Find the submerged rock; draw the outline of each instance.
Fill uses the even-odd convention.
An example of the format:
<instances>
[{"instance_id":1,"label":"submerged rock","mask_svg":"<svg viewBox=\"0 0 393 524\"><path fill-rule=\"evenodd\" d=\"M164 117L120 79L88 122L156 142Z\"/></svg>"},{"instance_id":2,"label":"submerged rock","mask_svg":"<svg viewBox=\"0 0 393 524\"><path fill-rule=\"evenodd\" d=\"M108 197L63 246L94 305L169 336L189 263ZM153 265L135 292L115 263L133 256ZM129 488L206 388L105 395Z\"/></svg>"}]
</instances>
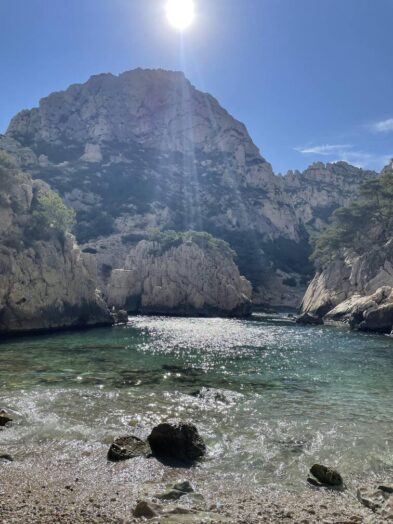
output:
<instances>
[{"instance_id":1,"label":"submerged rock","mask_svg":"<svg viewBox=\"0 0 393 524\"><path fill-rule=\"evenodd\" d=\"M193 462L203 457L206 451L206 446L197 429L193 424L179 421L160 423L153 429L148 439L153 455L161 458L170 459L174 459L183 462Z\"/></svg>"},{"instance_id":2,"label":"submerged rock","mask_svg":"<svg viewBox=\"0 0 393 524\"><path fill-rule=\"evenodd\" d=\"M110 447L107 456L108 460L114 462L131 459L140 456L148 457L151 453L150 449L149 444L135 436L126 436L115 439L115 440Z\"/></svg>"},{"instance_id":3,"label":"submerged rock","mask_svg":"<svg viewBox=\"0 0 393 524\"><path fill-rule=\"evenodd\" d=\"M312 314L308 313L304 313L302 314L296 318L296 323L300 324L309 325L321 325L323 324L323 320L319 316Z\"/></svg>"},{"instance_id":4,"label":"submerged rock","mask_svg":"<svg viewBox=\"0 0 393 524\"><path fill-rule=\"evenodd\" d=\"M343 480L341 476L338 472L331 468L323 465L316 464L311 467L310 472L321 484L332 486L343 486Z\"/></svg>"},{"instance_id":5,"label":"submerged rock","mask_svg":"<svg viewBox=\"0 0 393 524\"><path fill-rule=\"evenodd\" d=\"M209 402L218 402L222 403L229 404L237 400L242 394L235 392L227 390L220 389L208 387L203 386L203 387L190 393L190 395L199 399Z\"/></svg>"},{"instance_id":6,"label":"submerged rock","mask_svg":"<svg viewBox=\"0 0 393 524\"><path fill-rule=\"evenodd\" d=\"M186 495L194 492L194 491L189 481L181 481L172 486L172 488L165 492L160 494L156 495L156 498L163 500L177 500Z\"/></svg>"},{"instance_id":7,"label":"submerged rock","mask_svg":"<svg viewBox=\"0 0 393 524\"><path fill-rule=\"evenodd\" d=\"M1 410L0 413L0 427L3 427L7 424L13 420L10 414L8 414L5 410Z\"/></svg>"},{"instance_id":8,"label":"submerged rock","mask_svg":"<svg viewBox=\"0 0 393 524\"><path fill-rule=\"evenodd\" d=\"M157 495L155 497L161 500L177 500L179 499L187 493L185 493L176 489L171 489L167 491Z\"/></svg>"}]
</instances>

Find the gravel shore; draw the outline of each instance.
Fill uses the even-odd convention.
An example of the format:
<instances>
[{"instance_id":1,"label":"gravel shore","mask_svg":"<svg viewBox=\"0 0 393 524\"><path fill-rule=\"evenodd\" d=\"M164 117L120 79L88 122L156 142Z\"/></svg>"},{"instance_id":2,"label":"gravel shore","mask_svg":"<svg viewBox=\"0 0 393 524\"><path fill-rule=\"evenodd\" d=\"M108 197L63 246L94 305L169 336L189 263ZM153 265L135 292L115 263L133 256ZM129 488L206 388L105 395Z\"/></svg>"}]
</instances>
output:
<instances>
[{"instance_id":1,"label":"gravel shore","mask_svg":"<svg viewBox=\"0 0 393 524\"><path fill-rule=\"evenodd\" d=\"M377 517L357 500L355 485L343 492L305 486L298 492L290 492L273 488L259 487L247 479L229 475L206 476L203 467L185 469L171 468L154 459L137 458L121 463L112 464L106 461L104 447L70 457L68 453L54 458L49 444L42 446L42 455L9 462L0 462L0 523L5 524L55 524L101 524L139 523L145 520L133 518L133 511L139 499L159 504L160 516L149 521L181 524L194 523L228 523L249 524L266 522L343 524L374 523L386 521ZM179 500L166 502L156 499L155 495L164 492L171 484L183 479L189 480L196 492L183 497Z\"/></svg>"}]
</instances>

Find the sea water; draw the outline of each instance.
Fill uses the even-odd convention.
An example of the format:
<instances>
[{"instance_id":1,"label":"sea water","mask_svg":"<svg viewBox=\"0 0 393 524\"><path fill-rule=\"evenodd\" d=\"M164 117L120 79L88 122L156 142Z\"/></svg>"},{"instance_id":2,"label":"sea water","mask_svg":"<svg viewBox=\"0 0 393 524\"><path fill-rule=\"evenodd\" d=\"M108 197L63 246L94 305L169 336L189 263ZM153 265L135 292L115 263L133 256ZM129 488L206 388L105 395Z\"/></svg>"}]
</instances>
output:
<instances>
[{"instance_id":1,"label":"sea water","mask_svg":"<svg viewBox=\"0 0 393 524\"><path fill-rule=\"evenodd\" d=\"M390 478L393 472L393 340L388 337L359 333L327 326L301 326L282 316L255 315L251 320L131 316L127 326L4 340L0 344L0 407L13 412L14 424L0 433L0 451L12 454L19 460L52 453L65 458L85 450L104 449L115 436L133 434L145 438L156 423L173 417L193 421L208 446L208 456L200 466L208 477L209 473L238 476L263 486L305 489L308 470L314 462L336 466L345 478ZM221 391L198 396L200 388L214 388Z\"/></svg>"}]
</instances>

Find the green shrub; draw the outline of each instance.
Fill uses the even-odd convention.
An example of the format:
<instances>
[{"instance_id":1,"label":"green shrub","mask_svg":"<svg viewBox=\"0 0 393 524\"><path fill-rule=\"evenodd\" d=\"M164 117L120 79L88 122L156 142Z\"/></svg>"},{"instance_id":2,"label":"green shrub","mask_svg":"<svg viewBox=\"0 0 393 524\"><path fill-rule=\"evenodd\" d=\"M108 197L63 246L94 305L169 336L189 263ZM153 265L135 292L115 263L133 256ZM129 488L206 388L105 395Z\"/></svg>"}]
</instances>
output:
<instances>
[{"instance_id":1,"label":"green shrub","mask_svg":"<svg viewBox=\"0 0 393 524\"><path fill-rule=\"evenodd\" d=\"M72 230L75 220L75 214L74 210L67 207L62 200L59 195L49 189L48 191L39 193L36 198L34 205L33 215L32 219L33 229L38 236L46 235L52 232L65 236L64 235Z\"/></svg>"},{"instance_id":2,"label":"green shrub","mask_svg":"<svg viewBox=\"0 0 393 524\"><path fill-rule=\"evenodd\" d=\"M229 243L206 232L199 232L190 230L188 231L178 231L170 230L162 231L157 228L153 228L148 231L148 239L159 243L163 249L168 249L171 247L175 247L179 245L183 242L191 241L203 248L214 249L219 251L232 259L236 256L236 252L230 247Z\"/></svg>"},{"instance_id":3,"label":"green shrub","mask_svg":"<svg viewBox=\"0 0 393 524\"><path fill-rule=\"evenodd\" d=\"M330 224L326 230L312 238L313 251L311 258L317 265L321 266L333 259L341 248L349 248L358 254L362 254L373 246L386 242L391 236L391 228L393 221L393 162L391 162L378 178L368 181L360 187L359 200L346 207L338 208L333 212Z\"/></svg>"},{"instance_id":4,"label":"green shrub","mask_svg":"<svg viewBox=\"0 0 393 524\"><path fill-rule=\"evenodd\" d=\"M0 150L0 191L8 191L10 188L14 180L18 173L16 165L13 160L12 157L2 150Z\"/></svg>"}]
</instances>

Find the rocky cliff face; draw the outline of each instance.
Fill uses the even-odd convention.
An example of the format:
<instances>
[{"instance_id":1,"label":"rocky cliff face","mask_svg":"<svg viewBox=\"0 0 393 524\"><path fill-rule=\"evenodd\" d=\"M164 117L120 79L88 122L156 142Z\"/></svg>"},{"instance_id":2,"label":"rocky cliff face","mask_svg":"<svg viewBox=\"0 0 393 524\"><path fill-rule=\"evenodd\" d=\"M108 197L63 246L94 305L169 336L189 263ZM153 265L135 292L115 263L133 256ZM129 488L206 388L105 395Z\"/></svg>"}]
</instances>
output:
<instances>
[{"instance_id":1,"label":"rocky cliff face","mask_svg":"<svg viewBox=\"0 0 393 524\"><path fill-rule=\"evenodd\" d=\"M50 191L45 183L38 181L32 181L29 175L17 171L4 156L0 156L0 334L58 328L81 327L99 324L111 324L111 319L108 310L96 288L94 256L82 254L75 244L73 237L66 235L62 238L55 233L39 234L34 238L31 227L34 220L34 207L38 195Z\"/></svg>"},{"instance_id":2,"label":"rocky cliff face","mask_svg":"<svg viewBox=\"0 0 393 524\"><path fill-rule=\"evenodd\" d=\"M322 227L332 210L354 198L358 183L373 175L344 164L330 165L316 164L303 173L289 173L286 177L275 176L270 165L260 154L243 125L228 114L213 97L195 89L181 73L138 69L116 76L109 74L94 76L84 84L73 85L63 92L55 93L41 100L38 108L19 113L12 121L2 142L35 177L45 179L77 212L76 237L90 253L96 253L101 284L106 284L112 270L123 267L130 249L147 236L150 228L207 231L228 241L237 252L240 271L253 283L255 303L298 306L312 268L308 261L309 249L308 232Z\"/></svg>"},{"instance_id":3,"label":"rocky cliff face","mask_svg":"<svg viewBox=\"0 0 393 524\"><path fill-rule=\"evenodd\" d=\"M359 200L334 214L332 223L317 241L315 255L318 268L317 273L308 288L303 300L301 308L302 313L309 313L327 321L336 321L348 323L352 327L364 330L378 331L390 333L393 327L393 241L391 232L393 223L393 161L385 167L379 177L366 183L361 189Z\"/></svg>"},{"instance_id":4,"label":"rocky cliff face","mask_svg":"<svg viewBox=\"0 0 393 524\"><path fill-rule=\"evenodd\" d=\"M113 270L106 291L109 305L124 309L132 313L195 315L248 316L251 311L251 285L239 272L230 253L221 247L212 246L199 236L186 238L165 244L155 241L140 241L127 257L124 268Z\"/></svg>"},{"instance_id":5,"label":"rocky cliff face","mask_svg":"<svg viewBox=\"0 0 393 524\"><path fill-rule=\"evenodd\" d=\"M302 302L301 311L313 314L323 318L327 321L343 322L360 329L375 331L390 332L393 327L393 240L389 240L385 245L375 247L365 254L358 255L346 249L330 263L318 271L308 288ZM384 313L383 323L379 326L374 318L377 310ZM386 320L386 316L389 311L390 317Z\"/></svg>"},{"instance_id":6,"label":"rocky cliff face","mask_svg":"<svg viewBox=\"0 0 393 524\"><path fill-rule=\"evenodd\" d=\"M305 225L309 232L315 232L324 229L332 213L336 208L346 206L356 199L359 185L378 176L374 171L366 171L343 162L324 164L317 161L304 171L290 171L283 179L283 189L291 200L298 222Z\"/></svg>"}]
</instances>

